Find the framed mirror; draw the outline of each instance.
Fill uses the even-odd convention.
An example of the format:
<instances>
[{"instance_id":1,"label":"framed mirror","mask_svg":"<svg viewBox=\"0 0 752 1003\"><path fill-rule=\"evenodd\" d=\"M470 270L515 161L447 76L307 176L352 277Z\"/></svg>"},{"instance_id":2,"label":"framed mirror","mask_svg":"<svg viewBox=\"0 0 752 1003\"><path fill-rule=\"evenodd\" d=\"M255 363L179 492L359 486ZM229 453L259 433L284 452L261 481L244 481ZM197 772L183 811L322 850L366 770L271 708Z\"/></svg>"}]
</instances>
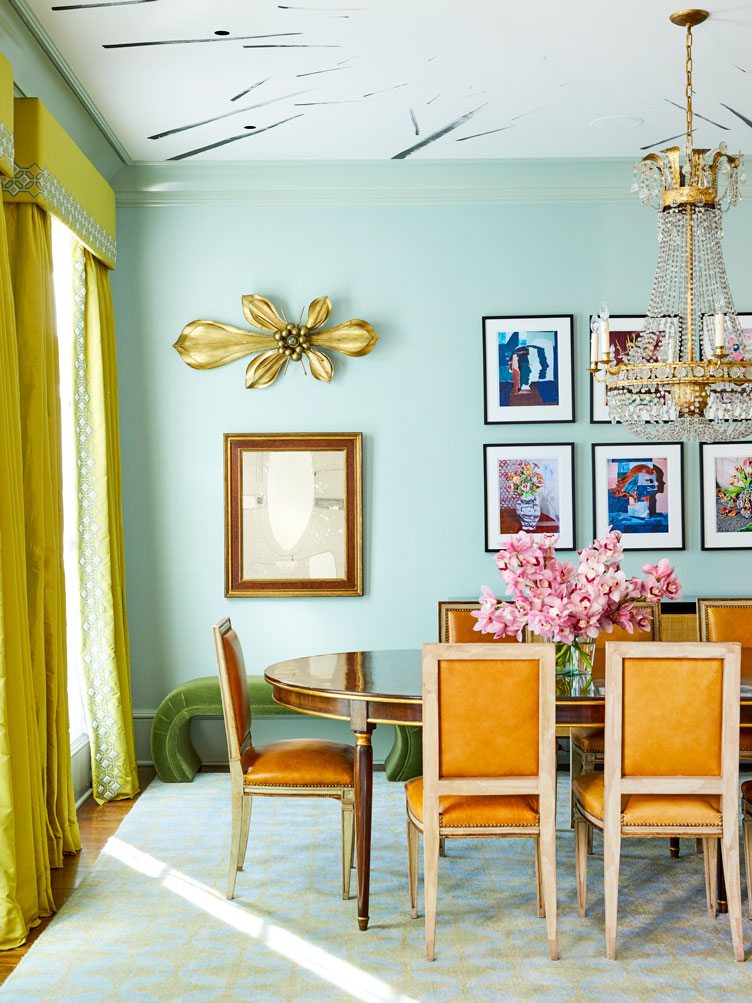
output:
<instances>
[{"instance_id":1,"label":"framed mirror","mask_svg":"<svg viewBox=\"0 0 752 1003\"><path fill-rule=\"evenodd\" d=\"M288 434L225 434L225 523L226 527L225 594L229 597L256 596L362 596L362 434Z\"/></svg>"}]
</instances>

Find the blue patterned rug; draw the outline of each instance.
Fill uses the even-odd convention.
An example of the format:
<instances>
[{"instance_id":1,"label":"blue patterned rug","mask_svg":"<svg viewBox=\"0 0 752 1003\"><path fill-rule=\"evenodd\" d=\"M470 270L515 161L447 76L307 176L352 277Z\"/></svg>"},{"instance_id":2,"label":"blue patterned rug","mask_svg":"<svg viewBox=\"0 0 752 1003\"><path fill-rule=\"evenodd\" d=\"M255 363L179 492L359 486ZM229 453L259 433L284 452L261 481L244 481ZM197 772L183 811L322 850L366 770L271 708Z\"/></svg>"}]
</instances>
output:
<instances>
[{"instance_id":1,"label":"blue patterned rug","mask_svg":"<svg viewBox=\"0 0 752 1003\"><path fill-rule=\"evenodd\" d=\"M423 922L409 919L403 791L379 775L375 779L371 924L366 934L357 931L355 881L349 903L340 898L339 805L335 802L258 798L254 804L246 871L239 873L235 901L224 900L229 816L229 776L200 773L192 784L165 785L155 780L130 812L87 878L24 958L0 992L4 1001L186 1001L204 1003L222 1000L400 1003L411 1001L588 1000L717 1000L752 999L752 967L733 961L727 918L710 919L706 914L702 857L694 853L694 841L683 841L681 858L670 861L666 840L628 840L623 843L618 962L605 961L600 836L589 869L589 916L577 917L572 834L568 828L568 785L559 784L558 881L560 962L547 960L544 920L536 916L532 842L528 840L453 840L440 869L436 963L424 961ZM752 940L752 924L745 920L746 941Z\"/></svg>"}]
</instances>

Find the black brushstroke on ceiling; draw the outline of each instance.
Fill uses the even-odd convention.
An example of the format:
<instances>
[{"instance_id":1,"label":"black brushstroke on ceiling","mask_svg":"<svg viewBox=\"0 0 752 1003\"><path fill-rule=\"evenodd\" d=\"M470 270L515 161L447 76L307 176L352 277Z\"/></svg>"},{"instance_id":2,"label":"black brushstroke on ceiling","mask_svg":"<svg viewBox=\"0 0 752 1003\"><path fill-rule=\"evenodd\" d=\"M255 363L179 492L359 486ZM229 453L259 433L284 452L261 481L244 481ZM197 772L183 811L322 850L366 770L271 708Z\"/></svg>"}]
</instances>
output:
<instances>
[{"instance_id":1,"label":"black brushstroke on ceiling","mask_svg":"<svg viewBox=\"0 0 752 1003\"><path fill-rule=\"evenodd\" d=\"M737 64L733 63L732 65L734 65L737 69L746 74L747 72L748 71Z\"/></svg>"},{"instance_id":2,"label":"black brushstroke on ceiling","mask_svg":"<svg viewBox=\"0 0 752 1003\"><path fill-rule=\"evenodd\" d=\"M304 91L299 91L273 98L252 105L234 109L231 111L214 116L203 120L170 129L147 137L152 140L157 140L162 138L209 124L232 116L237 115L269 105L308 92Z\"/></svg>"},{"instance_id":3,"label":"black brushstroke on ceiling","mask_svg":"<svg viewBox=\"0 0 752 1003\"><path fill-rule=\"evenodd\" d=\"M416 136L420 135L420 130L416 116L413 108L411 106L409 110Z\"/></svg>"},{"instance_id":4,"label":"black brushstroke on ceiling","mask_svg":"<svg viewBox=\"0 0 752 1003\"><path fill-rule=\"evenodd\" d=\"M235 95L229 99L233 102L246 95L263 84L267 82L269 78L265 78L265 79L251 85L251 86Z\"/></svg>"},{"instance_id":5,"label":"black brushstroke on ceiling","mask_svg":"<svg viewBox=\"0 0 752 1003\"><path fill-rule=\"evenodd\" d=\"M674 136L663 139L654 143L648 144L639 148L642 150L648 150L654 147L659 146L685 136L685 133L681 133Z\"/></svg>"},{"instance_id":6,"label":"black brushstroke on ceiling","mask_svg":"<svg viewBox=\"0 0 752 1003\"><path fill-rule=\"evenodd\" d=\"M364 94L363 97L366 98L373 96L391 91L395 89L399 89L408 86L408 82L400 84Z\"/></svg>"},{"instance_id":7,"label":"black brushstroke on ceiling","mask_svg":"<svg viewBox=\"0 0 752 1003\"><path fill-rule=\"evenodd\" d=\"M454 141L458 142L462 142L504 131L516 127L512 125L508 125L508 126L496 128L470 135L458 138Z\"/></svg>"},{"instance_id":8,"label":"black brushstroke on ceiling","mask_svg":"<svg viewBox=\"0 0 752 1003\"><path fill-rule=\"evenodd\" d=\"M693 116L699 119L701 119L725 131L729 131L730 127L721 124L693 110ZM685 107L677 102L670 99L663 99L669 104L685 112Z\"/></svg>"},{"instance_id":9,"label":"black brushstroke on ceiling","mask_svg":"<svg viewBox=\"0 0 752 1003\"><path fill-rule=\"evenodd\" d=\"M168 158L168 161L179 161L229 144L237 141L249 138L253 138L263 133L295 119L303 117L303 113L299 113L251 132L246 132L238 134L205 146Z\"/></svg>"},{"instance_id":10,"label":"black brushstroke on ceiling","mask_svg":"<svg viewBox=\"0 0 752 1003\"><path fill-rule=\"evenodd\" d=\"M252 44L243 46L244 49L260 49L283 48L339 48L342 46L335 44L307 44L303 43L299 44L294 43L290 44Z\"/></svg>"},{"instance_id":11,"label":"black brushstroke on ceiling","mask_svg":"<svg viewBox=\"0 0 752 1003\"><path fill-rule=\"evenodd\" d=\"M154 40L119 43L110 43L102 45L104 49L114 49L192 44L220 44L251 39L257 39L300 36L303 32L287 32L261 35L243 36L214 37L187 39Z\"/></svg>"},{"instance_id":12,"label":"black brushstroke on ceiling","mask_svg":"<svg viewBox=\"0 0 752 1003\"><path fill-rule=\"evenodd\" d=\"M298 102L294 103L294 106L299 107L304 107L353 103L359 103L362 99L359 98L355 99L338 99L317 101L305 102Z\"/></svg>"},{"instance_id":13,"label":"black brushstroke on ceiling","mask_svg":"<svg viewBox=\"0 0 752 1003\"><path fill-rule=\"evenodd\" d=\"M350 8L328 7L315 7L291 5L279 5L278 3L277 8L283 10L291 10L303 12L322 12L333 13L341 15L345 13L351 13L366 12L369 8Z\"/></svg>"},{"instance_id":14,"label":"black brushstroke on ceiling","mask_svg":"<svg viewBox=\"0 0 752 1003\"><path fill-rule=\"evenodd\" d=\"M441 96L439 93L432 98L428 101L426 103L427 106L431 104Z\"/></svg>"},{"instance_id":15,"label":"black brushstroke on ceiling","mask_svg":"<svg viewBox=\"0 0 752 1003\"><path fill-rule=\"evenodd\" d=\"M471 110L441 129L431 134L412 146L394 155L391 159L405 159L413 153L444 137L444 136L458 128L467 122L479 111L489 103L487 102Z\"/></svg>"},{"instance_id":16,"label":"black brushstroke on ceiling","mask_svg":"<svg viewBox=\"0 0 752 1003\"><path fill-rule=\"evenodd\" d=\"M56 5L51 7L51 11L58 11L81 10L112 7L126 5L131 5L155 2L157 0L101 0L101 2Z\"/></svg>"},{"instance_id":17,"label":"black brushstroke on ceiling","mask_svg":"<svg viewBox=\"0 0 752 1003\"><path fill-rule=\"evenodd\" d=\"M746 116L727 105L722 102L720 102L721 105L736 116L746 124L752 128L752 120L747 117Z\"/></svg>"},{"instance_id":18,"label":"black brushstroke on ceiling","mask_svg":"<svg viewBox=\"0 0 752 1003\"><path fill-rule=\"evenodd\" d=\"M296 78L302 78L314 75L319 75L334 72L336 72L349 67L341 66L339 65L331 68L314 71L310 71L302 73L296 74Z\"/></svg>"}]
</instances>

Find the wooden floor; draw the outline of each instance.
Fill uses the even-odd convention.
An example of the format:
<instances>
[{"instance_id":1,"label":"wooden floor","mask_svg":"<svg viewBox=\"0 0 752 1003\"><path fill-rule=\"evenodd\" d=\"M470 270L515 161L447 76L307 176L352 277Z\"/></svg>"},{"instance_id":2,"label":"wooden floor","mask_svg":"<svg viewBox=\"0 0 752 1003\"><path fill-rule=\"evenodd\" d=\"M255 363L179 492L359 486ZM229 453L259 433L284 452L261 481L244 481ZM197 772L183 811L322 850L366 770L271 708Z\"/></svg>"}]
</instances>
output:
<instances>
[{"instance_id":1,"label":"wooden floor","mask_svg":"<svg viewBox=\"0 0 752 1003\"><path fill-rule=\"evenodd\" d=\"M59 910L75 889L90 873L103 847L133 806L137 799L112 802L99 806L91 796L78 810L78 817L82 846L80 854L64 856L64 867L51 870L51 884L54 901ZM31 930L26 942L18 948L0 952L0 985L4 982L33 943L53 920L54 916L42 919L39 925ZM142 793L155 776L153 767L139 767L139 780Z\"/></svg>"}]
</instances>

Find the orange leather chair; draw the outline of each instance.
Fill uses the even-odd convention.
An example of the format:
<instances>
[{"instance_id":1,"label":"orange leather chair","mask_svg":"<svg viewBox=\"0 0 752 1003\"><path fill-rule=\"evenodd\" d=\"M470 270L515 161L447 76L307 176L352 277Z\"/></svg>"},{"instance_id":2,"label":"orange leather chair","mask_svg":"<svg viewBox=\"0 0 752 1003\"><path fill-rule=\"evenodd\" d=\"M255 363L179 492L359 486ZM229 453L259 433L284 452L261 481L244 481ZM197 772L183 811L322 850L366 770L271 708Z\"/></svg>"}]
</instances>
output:
<instances>
[{"instance_id":1,"label":"orange leather chair","mask_svg":"<svg viewBox=\"0 0 752 1003\"><path fill-rule=\"evenodd\" d=\"M617 909L621 838L685 836L703 839L707 908L712 916L716 911L715 863L719 842L723 858L734 956L739 962L744 960L738 842L738 746L740 675L740 646L736 644L688 643L608 643L606 651L605 772L579 775L574 782L578 914L585 916L588 829L592 826L603 830L606 952L610 961L616 958Z\"/></svg>"},{"instance_id":2,"label":"orange leather chair","mask_svg":"<svg viewBox=\"0 0 752 1003\"><path fill-rule=\"evenodd\" d=\"M226 898L233 898L238 871L243 869L249 832L252 796L283 796L331 798L341 801L342 849L342 896L348 899L354 844L354 754L352 746L311 739L282 741L261 747L254 747L251 735L251 714L244 660L239 640L228 618L213 626L230 766L232 815L232 829Z\"/></svg>"},{"instance_id":3,"label":"orange leather chair","mask_svg":"<svg viewBox=\"0 0 752 1003\"><path fill-rule=\"evenodd\" d=\"M419 833L423 832L426 958L434 960L439 848L439 838L496 837L531 837L536 844L537 898L539 916L545 916L550 959L558 958L555 843L555 785L556 763L555 709L555 650L554 645L432 644L423 646L423 776L406 782L408 874L412 917L417 917L418 847ZM499 728L499 708L504 708L504 728Z\"/></svg>"},{"instance_id":4,"label":"orange leather chair","mask_svg":"<svg viewBox=\"0 0 752 1003\"><path fill-rule=\"evenodd\" d=\"M480 608L479 602L451 601L440 601L438 605L439 625L438 637L440 643L503 643L516 642L516 636L506 636L496 639L491 635L473 630L477 621L471 612ZM522 640L528 641L530 638L526 630Z\"/></svg>"},{"instance_id":5,"label":"orange leather chair","mask_svg":"<svg viewBox=\"0 0 752 1003\"><path fill-rule=\"evenodd\" d=\"M728 642L735 641L741 643L741 668L742 676L747 682L752 683L752 599L714 599L702 598L697 600L698 633L701 641ZM752 762L752 728L742 727L740 731L739 753L741 762Z\"/></svg>"},{"instance_id":6,"label":"orange leather chair","mask_svg":"<svg viewBox=\"0 0 752 1003\"><path fill-rule=\"evenodd\" d=\"M604 752L604 734L602 726L582 729L572 729L570 735L571 777L573 781L575 777L583 773L593 772L597 765L602 765ZM644 603L635 603L635 607L644 609L651 614L651 630L647 632L637 632L631 633L616 626L611 633L601 633L596 640L594 659L594 672L597 677L603 678L604 673L606 644L610 642L655 642L660 640L660 614L657 606Z\"/></svg>"}]
</instances>

